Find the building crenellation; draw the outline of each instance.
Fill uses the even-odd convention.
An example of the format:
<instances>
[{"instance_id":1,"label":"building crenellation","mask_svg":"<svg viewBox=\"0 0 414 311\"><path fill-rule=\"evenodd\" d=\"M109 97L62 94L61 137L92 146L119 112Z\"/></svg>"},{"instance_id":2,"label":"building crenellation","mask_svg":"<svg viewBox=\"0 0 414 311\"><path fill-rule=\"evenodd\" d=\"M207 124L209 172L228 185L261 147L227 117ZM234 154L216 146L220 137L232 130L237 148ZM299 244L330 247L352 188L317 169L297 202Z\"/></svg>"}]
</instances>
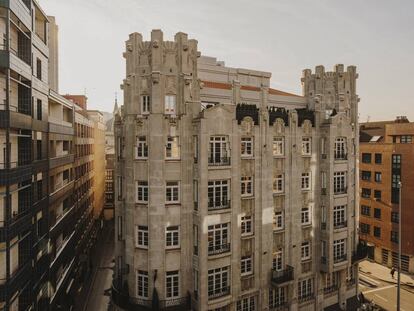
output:
<instances>
[{"instance_id":1,"label":"building crenellation","mask_svg":"<svg viewBox=\"0 0 414 311\"><path fill-rule=\"evenodd\" d=\"M121 310L138 307L149 309L155 304L166 310L320 310L338 307L349 310L356 308L358 262L364 258L365 250L357 236L359 198L358 193L358 97L356 93L357 67L336 65L333 72L325 72L324 66L318 66L314 72L308 69L302 72L303 96L270 88L271 73L246 69L225 67L224 62L200 54L196 40L189 39L185 33L177 33L172 41L165 41L161 30L152 30L150 41L143 41L142 34L132 33L125 45L126 77L121 86L124 92L124 104L117 110L114 122L115 144L115 246L116 262L112 296L114 303Z\"/></svg>"}]
</instances>

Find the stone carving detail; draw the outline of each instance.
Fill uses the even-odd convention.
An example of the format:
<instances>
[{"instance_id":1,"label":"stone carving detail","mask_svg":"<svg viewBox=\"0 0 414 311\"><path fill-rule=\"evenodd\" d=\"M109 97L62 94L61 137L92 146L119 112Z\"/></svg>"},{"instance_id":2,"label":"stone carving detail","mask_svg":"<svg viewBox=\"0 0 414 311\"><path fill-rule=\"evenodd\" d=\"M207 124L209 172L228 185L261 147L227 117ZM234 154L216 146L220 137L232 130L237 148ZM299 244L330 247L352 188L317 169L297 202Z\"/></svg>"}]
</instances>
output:
<instances>
[{"instance_id":1,"label":"stone carving detail","mask_svg":"<svg viewBox=\"0 0 414 311\"><path fill-rule=\"evenodd\" d=\"M166 94L176 94L176 77L174 76L167 76L165 82Z\"/></svg>"},{"instance_id":2,"label":"stone carving detail","mask_svg":"<svg viewBox=\"0 0 414 311\"><path fill-rule=\"evenodd\" d=\"M273 125L274 126L275 134L279 134L279 135L284 133L285 131L285 121L281 118L277 118Z\"/></svg>"},{"instance_id":3,"label":"stone carving detail","mask_svg":"<svg viewBox=\"0 0 414 311\"><path fill-rule=\"evenodd\" d=\"M304 134L309 135L311 135L312 125L311 121L307 119L305 121L304 119L302 126Z\"/></svg>"},{"instance_id":4,"label":"stone carving detail","mask_svg":"<svg viewBox=\"0 0 414 311\"><path fill-rule=\"evenodd\" d=\"M172 65L176 65L178 64L177 51L177 46L175 42L169 41L164 41L163 44L163 63L166 64Z\"/></svg>"},{"instance_id":5,"label":"stone carving detail","mask_svg":"<svg viewBox=\"0 0 414 311\"><path fill-rule=\"evenodd\" d=\"M142 77L141 80L141 94L148 94L149 92L149 83L148 78L144 77Z\"/></svg>"},{"instance_id":6,"label":"stone carving detail","mask_svg":"<svg viewBox=\"0 0 414 311\"><path fill-rule=\"evenodd\" d=\"M249 116L246 117L245 116L241 122L241 127L244 133L245 134L250 135L252 134L252 130L254 125L254 123L253 119Z\"/></svg>"},{"instance_id":7,"label":"stone carving detail","mask_svg":"<svg viewBox=\"0 0 414 311\"><path fill-rule=\"evenodd\" d=\"M140 42L138 45L139 58L138 61L140 66L147 66L151 64L151 55L150 42Z\"/></svg>"}]
</instances>

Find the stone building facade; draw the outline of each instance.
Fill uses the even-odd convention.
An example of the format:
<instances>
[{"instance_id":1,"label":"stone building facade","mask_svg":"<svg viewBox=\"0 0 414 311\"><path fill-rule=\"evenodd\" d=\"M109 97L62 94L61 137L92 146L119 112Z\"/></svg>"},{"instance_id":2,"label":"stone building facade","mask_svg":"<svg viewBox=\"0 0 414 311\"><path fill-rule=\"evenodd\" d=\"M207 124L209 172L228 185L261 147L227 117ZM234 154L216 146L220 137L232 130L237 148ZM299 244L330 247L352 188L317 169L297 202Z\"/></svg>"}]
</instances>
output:
<instances>
[{"instance_id":1,"label":"stone building facade","mask_svg":"<svg viewBox=\"0 0 414 311\"><path fill-rule=\"evenodd\" d=\"M153 30L150 41L144 41L140 34L132 33L126 43L126 77L123 82L124 104L115 116L115 216L116 264L112 295L113 300L120 310L138 309L187 310L316 310L355 309L358 263L365 255L364 248L357 243L358 203L358 97L356 93L356 67L336 65L333 72L325 72L323 66L316 67L316 71L304 70L302 78L303 97L270 88L271 73L245 69L230 68L210 57L202 57L197 48L197 41L190 39L183 33L177 33L173 41L165 41L161 30Z\"/></svg>"}]
</instances>

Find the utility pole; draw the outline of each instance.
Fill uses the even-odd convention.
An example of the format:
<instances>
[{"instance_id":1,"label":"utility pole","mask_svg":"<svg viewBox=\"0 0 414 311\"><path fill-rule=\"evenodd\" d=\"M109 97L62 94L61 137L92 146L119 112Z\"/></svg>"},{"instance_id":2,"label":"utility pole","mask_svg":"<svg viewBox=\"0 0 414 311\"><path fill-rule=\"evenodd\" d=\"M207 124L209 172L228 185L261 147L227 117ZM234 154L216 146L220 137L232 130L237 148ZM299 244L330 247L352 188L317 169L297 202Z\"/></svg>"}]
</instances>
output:
<instances>
[{"instance_id":1,"label":"utility pole","mask_svg":"<svg viewBox=\"0 0 414 311\"><path fill-rule=\"evenodd\" d=\"M402 183L400 180L399 185L399 212L398 217L399 215L399 219L398 248L398 268L397 287L397 311L400 311L400 279L401 261L401 219L402 219L401 214L401 210L402 200L401 202L402 195L401 197L402 189Z\"/></svg>"}]
</instances>

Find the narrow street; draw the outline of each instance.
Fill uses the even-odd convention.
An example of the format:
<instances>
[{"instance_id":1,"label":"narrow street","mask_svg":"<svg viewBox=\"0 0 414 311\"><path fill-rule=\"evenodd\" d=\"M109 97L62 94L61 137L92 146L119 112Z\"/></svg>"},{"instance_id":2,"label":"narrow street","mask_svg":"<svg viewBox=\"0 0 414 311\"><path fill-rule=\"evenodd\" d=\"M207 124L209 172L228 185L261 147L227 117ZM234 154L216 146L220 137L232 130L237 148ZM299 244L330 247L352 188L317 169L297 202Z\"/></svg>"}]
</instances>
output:
<instances>
[{"instance_id":1,"label":"narrow street","mask_svg":"<svg viewBox=\"0 0 414 311\"><path fill-rule=\"evenodd\" d=\"M92 258L94 265L91 279L86 283L79 296L75 310L78 311L103 311L108 310L110 299L110 291L113 271L114 237L114 231L113 224L108 224L98 241Z\"/></svg>"}]
</instances>

